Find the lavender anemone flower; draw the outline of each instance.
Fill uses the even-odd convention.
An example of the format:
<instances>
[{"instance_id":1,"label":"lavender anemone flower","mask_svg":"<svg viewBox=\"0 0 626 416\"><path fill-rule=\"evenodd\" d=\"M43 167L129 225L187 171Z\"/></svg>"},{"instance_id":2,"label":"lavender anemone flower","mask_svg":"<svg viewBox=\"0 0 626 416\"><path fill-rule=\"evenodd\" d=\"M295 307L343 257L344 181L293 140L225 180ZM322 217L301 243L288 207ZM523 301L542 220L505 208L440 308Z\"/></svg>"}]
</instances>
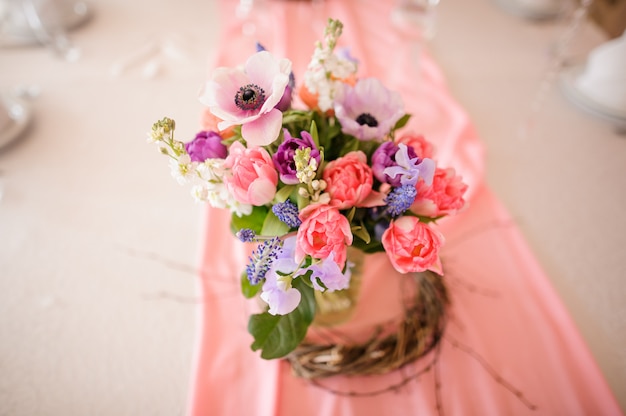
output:
<instances>
[{"instance_id":1,"label":"lavender anemone flower","mask_svg":"<svg viewBox=\"0 0 626 416\"><path fill-rule=\"evenodd\" d=\"M231 68L221 67L214 70L212 77L205 85L200 94L200 102L208 106L211 113L222 120L218 125L220 131L235 125L242 125L241 132L249 147L269 145L278 137L282 123L282 112L275 108L282 98L289 81L289 75L291 71L291 62L287 59L277 59L266 51L260 51L249 57L243 68Z\"/></svg>"},{"instance_id":2,"label":"lavender anemone flower","mask_svg":"<svg viewBox=\"0 0 626 416\"><path fill-rule=\"evenodd\" d=\"M345 84L342 92L336 97L334 111L342 126L343 132L354 136L358 139L364 141L383 138L390 132L400 118L405 114L400 94L389 90L376 78L366 78L358 81L354 87Z\"/></svg>"},{"instance_id":3,"label":"lavender anemone flower","mask_svg":"<svg viewBox=\"0 0 626 416\"><path fill-rule=\"evenodd\" d=\"M203 162L208 159L215 158L224 159L227 155L227 147L222 142L222 138L218 133L211 131L202 131L198 133L192 141L185 144L185 148L190 157L191 161L196 162Z\"/></svg>"},{"instance_id":4,"label":"lavender anemone flower","mask_svg":"<svg viewBox=\"0 0 626 416\"><path fill-rule=\"evenodd\" d=\"M301 133L301 138L293 138L285 128L284 133L284 139L273 156L274 165L279 173L281 181L286 184L298 184L299 180L296 176L296 167L294 159L295 153L297 149L311 148L311 158L317 159L318 167L321 160L320 153L314 143L310 133L303 131Z\"/></svg>"}]
</instances>

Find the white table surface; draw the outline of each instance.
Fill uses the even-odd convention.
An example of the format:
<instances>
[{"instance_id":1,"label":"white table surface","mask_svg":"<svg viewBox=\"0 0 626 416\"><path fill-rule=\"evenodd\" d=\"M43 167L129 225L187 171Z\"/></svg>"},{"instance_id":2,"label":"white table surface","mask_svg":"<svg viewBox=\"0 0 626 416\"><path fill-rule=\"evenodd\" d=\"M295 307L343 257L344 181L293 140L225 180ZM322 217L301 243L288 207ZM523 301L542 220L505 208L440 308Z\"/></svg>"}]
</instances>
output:
<instances>
[{"instance_id":1,"label":"white table surface","mask_svg":"<svg viewBox=\"0 0 626 416\"><path fill-rule=\"evenodd\" d=\"M195 97L207 71L207 61L217 42L218 25L214 2L194 0L142 1L93 1L94 19L71 35L83 53L75 64L61 61L42 48L0 49L0 91L9 91L19 85L38 84L42 94L31 102L34 120L22 138L0 152L0 362L0 415L175 415L184 413L191 373L198 301L194 271L202 238L202 210L170 176L166 160L144 141L152 122L166 115L176 119L180 138L194 136L201 107ZM529 111L549 64L549 52L565 29L564 20L535 24L507 14L488 0L442 1L436 36L429 46L447 78L450 89L469 114L487 147L487 181L512 213L580 329L624 410L626 406L626 285L621 281L626 275L626 219L626 137L618 135L610 125L572 106L555 85L548 89L539 112ZM184 38L188 60L168 60L154 78L143 78L139 65L114 78L111 66L150 43L172 35ZM583 60L590 49L606 39L592 24L585 23L574 37L568 57ZM533 126L525 138L517 133L530 114Z\"/></svg>"}]
</instances>

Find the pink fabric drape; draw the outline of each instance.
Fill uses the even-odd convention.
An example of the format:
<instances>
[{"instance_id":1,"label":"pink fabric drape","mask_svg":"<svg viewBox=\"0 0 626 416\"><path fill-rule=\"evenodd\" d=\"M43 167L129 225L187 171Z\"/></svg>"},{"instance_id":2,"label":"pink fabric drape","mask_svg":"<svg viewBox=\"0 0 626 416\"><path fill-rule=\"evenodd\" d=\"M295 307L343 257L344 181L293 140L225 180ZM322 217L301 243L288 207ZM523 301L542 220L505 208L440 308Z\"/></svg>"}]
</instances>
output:
<instances>
[{"instance_id":1,"label":"pink fabric drape","mask_svg":"<svg viewBox=\"0 0 626 416\"><path fill-rule=\"evenodd\" d=\"M464 212L441 223L447 241L443 254L446 282L451 295L450 318L434 367L399 388L375 396L355 397L332 393L291 375L289 365L281 360L265 361L249 349L252 340L246 329L248 316L256 307L255 303L244 300L239 291L239 276L246 262L246 248L229 234L229 212L208 208L205 225L206 236L199 289L203 297L189 415L257 415L261 416L466 414L487 415L543 414L548 415L617 415L622 413L573 322L505 209L483 182L483 148L465 112L453 99L435 62L424 52L416 63L410 41L389 22L391 2L385 1L329 0L322 2L270 1L254 11L246 25L254 25L256 37L243 35L242 23L233 16L237 1L221 1L222 43L210 66L241 64L253 51L256 39L275 55L292 59L297 82L302 74L328 17L338 18L346 25L340 44L351 47L353 56L360 60L360 77L376 76L403 96L407 112L414 114L409 128L424 135L436 145L436 157L441 167L454 167L470 186L469 205ZM352 334L397 315L401 309L396 300L401 281L382 254L369 258L356 317L342 329ZM393 385L426 366L436 355L432 355L397 372L375 377L336 377L320 382L324 387L342 392L365 393Z\"/></svg>"}]
</instances>

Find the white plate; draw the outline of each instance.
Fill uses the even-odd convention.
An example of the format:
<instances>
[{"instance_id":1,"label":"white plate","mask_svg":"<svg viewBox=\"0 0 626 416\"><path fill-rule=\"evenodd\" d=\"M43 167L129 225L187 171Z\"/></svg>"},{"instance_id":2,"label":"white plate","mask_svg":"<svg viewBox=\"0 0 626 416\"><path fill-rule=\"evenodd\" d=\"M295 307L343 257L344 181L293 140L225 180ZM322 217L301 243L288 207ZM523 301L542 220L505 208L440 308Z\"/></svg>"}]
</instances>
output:
<instances>
[{"instance_id":1,"label":"white plate","mask_svg":"<svg viewBox=\"0 0 626 416\"><path fill-rule=\"evenodd\" d=\"M518 0L494 0L495 3L504 10L512 15L531 20L547 20L555 18L561 15L564 11L564 7L556 3L551 5L547 5L542 8L537 6L533 7L523 3Z\"/></svg>"},{"instance_id":2,"label":"white plate","mask_svg":"<svg viewBox=\"0 0 626 416\"><path fill-rule=\"evenodd\" d=\"M5 26L0 33L0 47L7 47L22 46L38 44L39 41L23 15L15 11L11 11L11 13L18 13L12 20L10 19L4 22ZM87 22L91 17L92 13L92 9L87 2L81 1L75 1L73 2L61 2L65 5L59 16L61 27L69 31L79 27Z\"/></svg>"},{"instance_id":3,"label":"white plate","mask_svg":"<svg viewBox=\"0 0 626 416\"><path fill-rule=\"evenodd\" d=\"M20 136L28 125L31 118L31 111L29 105L18 99L5 96L0 96L0 105L5 106L8 111L9 119L6 124L6 125L0 128L0 149L12 142Z\"/></svg>"},{"instance_id":4,"label":"white plate","mask_svg":"<svg viewBox=\"0 0 626 416\"><path fill-rule=\"evenodd\" d=\"M559 84L565 96L575 104L584 110L590 113L613 123L623 128L626 127L626 110L619 109L610 107L591 98L577 87L576 81L586 67L582 64L569 67L563 69L559 77Z\"/></svg>"}]
</instances>

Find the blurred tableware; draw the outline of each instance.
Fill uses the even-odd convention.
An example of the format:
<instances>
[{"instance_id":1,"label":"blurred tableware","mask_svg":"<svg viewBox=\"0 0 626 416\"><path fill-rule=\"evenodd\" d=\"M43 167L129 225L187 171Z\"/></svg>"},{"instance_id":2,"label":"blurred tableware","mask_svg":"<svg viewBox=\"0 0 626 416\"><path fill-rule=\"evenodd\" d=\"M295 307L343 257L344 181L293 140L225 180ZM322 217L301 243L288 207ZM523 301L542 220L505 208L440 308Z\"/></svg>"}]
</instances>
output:
<instances>
[{"instance_id":1,"label":"blurred tableware","mask_svg":"<svg viewBox=\"0 0 626 416\"><path fill-rule=\"evenodd\" d=\"M626 129L626 31L621 37L607 41L591 51L586 62L564 69L560 77L560 84L566 97L576 104L591 113L614 123L621 129Z\"/></svg>"},{"instance_id":2,"label":"blurred tableware","mask_svg":"<svg viewBox=\"0 0 626 416\"><path fill-rule=\"evenodd\" d=\"M391 16L392 21L396 27L418 37L425 39L431 39L434 37L436 24L436 10L440 0L397 0L397 5L392 9Z\"/></svg>"},{"instance_id":3,"label":"blurred tableware","mask_svg":"<svg viewBox=\"0 0 626 416\"><path fill-rule=\"evenodd\" d=\"M31 118L31 113L30 106L20 99L7 95L0 95L0 149L17 139L23 133Z\"/></svg>"},{"instance_id":4,"label":"blurred tableware","mask_svg":"<svg viewBox=\"0 0 626 416\"><path fill-rule=\"evenodd\" d=\"M504 10L511 14L530 20L549 20L560 16L566 10L570 0L495 0L496 4Z\"/></svg>"},{"instance_id":5,"label":"blurred tableware","mask_svg":"<svg viewBox=\"0 0 626 416\"><path fill-rule=\"evenodd\" d=\"M38 44L49 47L59 55L68 60L76 60L79 55L78 50L69 40L67 32L76 28L86 22L91 17L91 10L86 2L73 0L0 0L0 46L5 47L14 46L22 46Z\"/></svg>"}]
</instances>

